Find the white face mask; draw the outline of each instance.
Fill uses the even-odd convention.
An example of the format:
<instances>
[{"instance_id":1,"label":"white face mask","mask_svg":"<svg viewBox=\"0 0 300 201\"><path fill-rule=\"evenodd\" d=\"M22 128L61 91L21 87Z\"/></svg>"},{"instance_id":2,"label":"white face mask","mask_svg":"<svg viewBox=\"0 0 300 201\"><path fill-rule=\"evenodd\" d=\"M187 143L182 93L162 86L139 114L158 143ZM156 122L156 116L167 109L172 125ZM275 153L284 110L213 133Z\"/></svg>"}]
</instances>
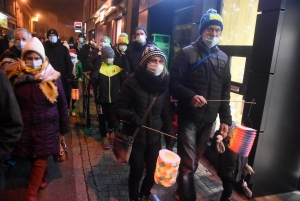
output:
<instances>
[{"instance_id":1,"label":"white face mask","mask_svg":"<svg viewBox=\"0 0 300 201\"><path fill-rule=\"evenodd\" d=\"M103 42L101 43L100 44L101 47L109 46L110 45L104 42Z\"/></svg>"},{"instance_id":2,"label":"white face mask","mask_svg":"<svg viewBox=\"0 0 300 201\"><path fill-rule=\"evenodd\" d=\"M136 37L136 41L140 44L144 44L146 41L146 36L144 35L140 35Z\"/></svg>"},{"instance_id":3,"label":"white face mask","mask_svg":"<svg viewBox=\"0 0 300 201\"><path fill-rule=\"evenodd\" d=\"M119 45L119 49L121 52L125 52L127 48L127 46L125 45Z\"/></svg>"},{"instance_id":4,"label":"white face mask","mask_svg":"<svg viewBox=\"0 0 300 201\"><path fill-rule=\"evenodd\" d=\"M159 76L163 71L164 67L162 64L155 64L151 63L147 65L147 71L151 73L155 76Z\"/></svg>"},{"instance_id":5,"label":"white face mask","mask_svg":"<svg viewBox=\"0 0 300 201\"><path fill-rule=\"evenodd\" d=\"M42 59L38 59L40 60L29 60L25 61L27 66L34 68L36 68L42 65Z\"/></svg>"},{"instance_id":6,"label":"white face mask","mask_svg":"<svg viewBox=\"0 0 300 201\"><path fill-rule=\"evenodd\" d=\"M23 50L25 45L26 45L27 41L26 42L22 41L19 42L21 43L15 43L16 48L21 51Z\"/></svg>"},{"instance_id":7,"label":"white face mask","mask_svg":"<svg viewBox=\"0 0 300 201\"><path fill-rule=\"evenodd\" d=\"M55 43L56 43L58 38L56 37L58 36L50 36L49 39L50 42Z\"/></svg>"},{"instance_id":8,"label":"white face mask","mask_svg":"<svg viewBox=\"0 0 300 201\"><path fill-rule=\"evenodd\" d=\"M210 48L211 48L218 44L219 40L220 40L220 36L216 37L208 35L204 35L202 41Z\"/></svg>"},{"instance_id":9,"label":"white face mask","mask_svg":"<svg viewBox=\"0 0 300 201\"><path fill-rule=\"evenodd\" d=\"M107 58L106 61L107 64L113 64L114 60L114 58Z\"/></svg>"},{"instance_id":10,"label":"white face mask","mask_svg":"<svg viewBox=\"0 0 300 201\"><path fill-rule=\"evenodd\" d=\"M72 63L75 63L76 59L76 58L72 59L71 58Z\"/></svg>"},{"instance_id":11,"label":"white face mask","mask_svg":"<svg viewBox=\"0 0 300 201\"><path fill-rule=\"evenodd\" d=\"M79 42L82 43L84 42L84 38L79 38Z\"/></svg>"}]
</instances>

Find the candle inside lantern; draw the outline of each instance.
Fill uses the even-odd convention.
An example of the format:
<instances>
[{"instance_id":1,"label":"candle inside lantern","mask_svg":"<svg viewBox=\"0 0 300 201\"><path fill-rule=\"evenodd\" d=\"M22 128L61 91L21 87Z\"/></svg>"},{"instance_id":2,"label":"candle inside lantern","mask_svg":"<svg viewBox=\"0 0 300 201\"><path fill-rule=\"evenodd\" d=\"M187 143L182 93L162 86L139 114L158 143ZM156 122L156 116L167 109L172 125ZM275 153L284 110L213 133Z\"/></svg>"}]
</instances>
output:
<instances>
[{"instance_id":1,"label":"candle inside lantern","mask_svg":"<svg viewBox=\"0 0 300 201\"><path fill-rule=\"evenodd\" d=\"M176 179L180 162L180 158L177 154L166 149L163 149L159 151L159 155L157 159L156 168L156 170L154 175L154 179L157 184L160 184L166 187L169 187L173 185L176 181Z\"/></svg>"},{"instance_id":2,"label":"candle inside lantern","mask_svg":"<svg viewBox=\"0 0 300 201\"><path fill-rule=\"evenodd\" d=\"M79 100L79 89L72 89L72 99L75 100Z\"/></svg>"}]
</instances>

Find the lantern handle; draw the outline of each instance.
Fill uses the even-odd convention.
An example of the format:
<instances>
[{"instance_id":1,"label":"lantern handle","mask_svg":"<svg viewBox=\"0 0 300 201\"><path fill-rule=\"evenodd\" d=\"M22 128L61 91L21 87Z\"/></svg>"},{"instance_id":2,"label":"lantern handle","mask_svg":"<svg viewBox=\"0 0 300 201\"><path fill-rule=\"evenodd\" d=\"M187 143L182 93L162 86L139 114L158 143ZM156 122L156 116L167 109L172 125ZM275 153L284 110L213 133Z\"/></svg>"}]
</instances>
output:
<instances>
[{"instance_id":1,"label":"lantern handle","mask_svg":"<svg viewBox=\"0 0 300 201\"><path fill-rule=\"evenodd\" d=\"M167 136L177 139L177 133L175 136L162 132L152 128L145 126L141 126L144 128L154 131ZM122 120L120 120L120 122L126 123L130 123L129 122Z\"/></svg>"}]
</instances>

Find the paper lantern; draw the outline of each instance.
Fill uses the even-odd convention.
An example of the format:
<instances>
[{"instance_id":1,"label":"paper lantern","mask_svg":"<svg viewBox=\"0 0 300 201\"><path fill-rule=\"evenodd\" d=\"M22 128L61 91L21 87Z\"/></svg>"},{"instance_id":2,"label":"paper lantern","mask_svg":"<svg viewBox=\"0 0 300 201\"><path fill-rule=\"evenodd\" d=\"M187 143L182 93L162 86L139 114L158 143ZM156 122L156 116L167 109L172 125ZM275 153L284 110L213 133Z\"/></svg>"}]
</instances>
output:
<instances>
[{"instance_id":1,"label":"paper lantern","mask_svg":"<svg viewBox=\"0 0 300 201\"><path fill-rule=\"evenodd\" d=\"M176 181L179 166L180 162L180 158L177 154L166 149L163 149L159 151L159 155L157 159L155 175L154 173L154 179L157 184L161 184L165 187L169 187L173 185Z\"/></svg>"},{"instance_id":2,"label":"paper lantern","mask_svg":"<svg viewBox=\"0 0 300 201\"><path fill-rule=\"evenodd\" d=\"M79 89L72 89L72 100L79 100Z\"/></svg>"},{"instance_id":3,"label":"paper lantern","mask_svg":"<svg viewBox=\"0 0 300 201\"><path fill-rule=\"evenodd\" d=\"M250 152L256 136L256 130L251 128L247 127L237 124L234 131L233 135L229 143L229 149L233 150L232 151L245 157L249 157L248 156Z\"/></svg>"}]
</instances>

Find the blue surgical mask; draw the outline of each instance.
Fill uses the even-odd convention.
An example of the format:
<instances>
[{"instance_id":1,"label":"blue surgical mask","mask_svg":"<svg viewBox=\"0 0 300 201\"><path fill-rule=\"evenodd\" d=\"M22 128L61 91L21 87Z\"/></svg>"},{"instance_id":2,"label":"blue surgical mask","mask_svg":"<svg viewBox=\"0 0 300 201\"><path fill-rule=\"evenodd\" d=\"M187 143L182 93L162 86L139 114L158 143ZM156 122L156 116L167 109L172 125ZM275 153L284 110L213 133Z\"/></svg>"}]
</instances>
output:
<instances>
[{"instance_id":1,"label":"blue surgical mask","mask_svg":"<svg viewBox=\"0 0 300 201\"><path fill-rule=\"evenodd\" d=\"M29 60L25 61L27 66L34 68L36 68L42 65L42 59L38 59L40 60Z\"/></svg>"},{"instance_id":2,"label":"blue surgical mask","mask_svg":"<svg viewBox=\"0 0 300 201\"><path fill-rule=\"evenodd\" d=\"M74 58L70 60L73 62L71 63L75 63L76 59L77 58Z\"/></svg>"},{"instance_id":3,"label":"blue surgical mask","mask_svg":"<svg viewBox=\"0 0 300 201\"><path fill-rule=\"evenodd\" d=\"M26 42L22 41L18 42L20 43L15 43L16 48L21 51L23 50L27 42L26 40Z\"/></svg>"},{"instance_id":4,"label":"blue surgical mask","mask_svg":"<svg viewBox=\"0 0 300 201\"><path fill-rule=\"evenodd\" d=\"M50 36L49 39L50 42L55 43L56 43L58 39L57 36Z\"/></svg>"},{"instance_id":5,"label":"blue surgical mask","mask_svg":"<svg viewBox=\"0 0 300 201\"><path fill-rule=\"evenodd\" d=\"M210 48L211 48L218 44L220 39L219 35L218 37L216 37L208 35L204 35L202 41Z\"/></svg>"},{"instance_id":6,"label":"blue surgical mask","mask_svg":"<svg viewBox=\"0 0 300 201\"><path fill-rule=\"evenodd\" d=\"M84 42L84 38L79 38L79 42L82 43Z\"/></svg>"}]
</instances>

